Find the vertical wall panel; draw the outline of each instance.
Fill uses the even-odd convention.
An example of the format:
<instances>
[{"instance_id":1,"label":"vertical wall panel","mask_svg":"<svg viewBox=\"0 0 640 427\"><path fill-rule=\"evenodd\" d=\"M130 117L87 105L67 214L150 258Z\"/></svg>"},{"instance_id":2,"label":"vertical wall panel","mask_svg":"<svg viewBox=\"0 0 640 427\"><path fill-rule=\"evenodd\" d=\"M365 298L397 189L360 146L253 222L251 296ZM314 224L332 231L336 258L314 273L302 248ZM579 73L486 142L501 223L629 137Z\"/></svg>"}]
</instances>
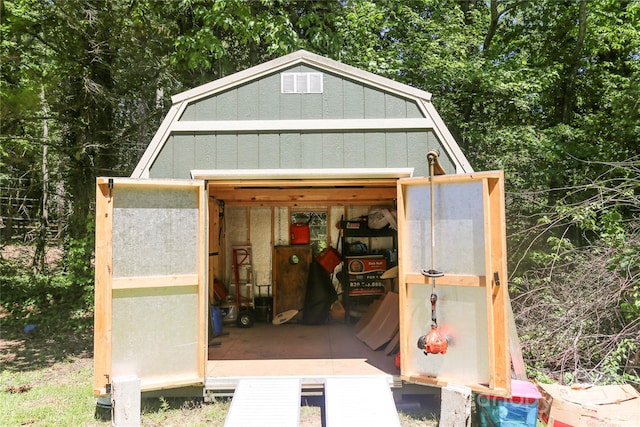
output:
<instances>
[{"instance_id":1,"label":"vertical wall panel","mask_svg":"<svg viewBox=\"0 0 640 427\"><path fill-rule=\"evenodd\" d=\"M408 115L406 114L407 108L407 102L403 99L391 94L385 94L385 118L404 118Z\"/></svg>"},{"instance_id":2,"label":"vertical wall panel","mask_svg":"<svg viewBox=\"0 0 640 427\"><path fill-rule=\"evenodd\" d=\"M324 93L310 93L308 94L300 94L301 107L300 118L303 119L322 119L323 117ZM303 65L301 65L286 71L289 72L305 72L314 73L321 72L323 75L323 80L326 85L326 74L315 68ZM286 121L287 117L280 117Z\"/></svg>"},{"instance_id":3,"label":"vertical wall panel","mask_svg":"<svg viewBox=\"0 0 640 427\"><path fill-rule=\"evenodd\" d=\"M390 132L386 134L386 167L405 167L408 163L407 153L408 149L407 136L407 132Z\"/></svg>"},{"instance_id":4,"label":"vertical wall panel","mask_svg":"<svg viewBox=\"0 0 640 427\"><path fill-rule=\"evenodd\" d=\"M218 119L217 113L219 107L218 96L213 96L205 99L201 102L196 103L195 116L192 120L214 120Z\"/></svg>"},{"instance_id":5,"label":"vertical wall panel","mask_svg":"<svg viewBox=\"0 0 640 427\"><path fill-rule=\"evenodd\" d=\"M384 98L385 98L384 93L376 89L370 88L364 88L365 106L365 118L369 119L378 118L384 118L385 113Z\"/></svg>"},{"instance_id":6,"label":"vertical wall panel","mask_svg":"<svg viewBox=\"0 0 640 427\"><path fill-rule=\"evenodd\" d=\"M257 93L257 100L253 100L259 104L259 115L258 119L265 120L274 120L279 119L280 107L280 89L280 74L275 74L261 79L259 83L259 89Z\"/></svg>"},{"instance_id":7,"label":"vertical wall panel","mask_svg":"<svg viewBox=\"0 0 640 427\"><path fill-rule=\"evenodd\" d=\"M322 135L315 133L305 133L301 135L301 155L302 167L307 168L322 168Z\"/></svg>"},{"instance_id":8,"label":"vertical wall panel","mask_svg":"<svg viewBox=\"0 0 640 427\"><path fill-rule=\"evenodd\" d=\"M238 97L237 90L234 89L217 95L217 100L216 113L215 120L237 120L238 116Z\"/></svg>"},{"instance_id":9,"label":"vertical wall panel","mask_svg":"<svg viewBox=\"0 0 640 427\"><path fill-rule=\"evenodd\" d=\"M346 133L344 137L343 158L344 156L344 167L351 168L361 168L365 166L365 134L361 132L353 132L351 133Z\"/></svg>"},{"instance_id":10,"label":"vertical wall panel","mask_svg":"<svg viewBox=\"0 0 640 427\"><path fill-rule=\"evenodd\" d=\"M322 119L323 103L323 94L306 94L301 96L301 108L300 119Z\"/></svg>"},{"instance_id":11,"label":"vertical wall panel","mask_svg":"<svg viewBox=\"0 0 640 427\"><path fill-rule=\"evenodd\" d=\"M364 118L365 114L364 85L346 81L345 80L344 89L344 96L343 100L344 108L344 119L359 119Z\"/></svg>"},{"instance_id":12,"label":"vertical wall panel","mask_svg":"<svg viewBox=\"0 0 640 427\"><path fill-rule=\"evenodd\" d=\"M194 169L211 169L215 167L215 161L217 153L216 139L217 139L215 135L209 135L195 134L195 152Z\"/></svg>"},{"instance_id":13,"label":"vertical wall panel","mask_svg":"<svg viewBox=\"0 0 640 427\"><path fill-rule=\"evenodd\" d=\"M287 132L280 135L280 159L279 164L281 168L289 169L292 168L302 168L301 159L301 148L300 141L301 137L300 133Z\"/></svg>"},{"instance_id":14,"label":"vertical wall panel","mask_svg":"<svg viewBox=\"0 0 640 427\"><path fill-rule=\"evenodd\" d=\"M327 119L340 119L344 117L343 104L343 99L344 95L343 90L343 80L325 72L324 77L324 93L322 94L323 104L323 112L322 118Z\"/></svg>"},{"instance_id":15,"label":"vertical wall panel","mask_svg":"<svg viewBox=\"0 0 640 427\"><path fill-rule=\"evenodd\" d=\"M195 138L193 134L186 134L182 135L174 135L173 177L177 178L186 179L190 178L190 172L182 167L182 165L189 164L194 164L195 160Z\"/></svg>"},{"instance_id":16,"label":"vertical wall panel","mask_svg":"<svg viewBox=\"0 0 640 427\"><path fill-rule=\"evenodd\" d=\"M414 168L414 172L413 176L428 176L428 169L426 156L429 150L427 135L422 132L412 132L407 134L408 146L408 159L411 159L411 163Z\"/></svg>"},{"instance_id":17,"label":"vertical wall panel","mask_svg":"<svg viewBox=\"0 0 640 427\"><path fill-rule=\"evenodd\" d=\"M409 118L423 118L424 114L420 110L415 102L407 102L406 117Z\"/></svg>"},{"instance_id":18,"label":"vertical wall panel","mask_svg":"<svg viewBox=\"0 0 640 427\"><path fill-rule=\"evenodd\" d=\"M280 163L280 138L278 134L269 133L267 134L260 134L259 141L259 168L268 169L279 168L283 167Z\"/></svg>"},{"instance_id":19,"label":"vertical wall panel","mask_svg":"<svg viewBox=\"0 0 640 427\"><path fill-rule=\"evenodd\" d=\"M173 178L173 168L174 136L170 136L167 140L158 156L156 158L152 166L151 166L149 174L151 178L157 177L166 178ZM188 167L190 166L186 165L184 166Z\"/></svg>"},{"instance_id":20,"label":"vertical wall panel","mask_svg":"<svg viewBox=\"0 0 640 427\"><path fill-rule=\"evenodd\" d=\"M295 120L301 118L302 98L305 98L309 96L308 94L288 93L290 94L280 94L279 117L285 120Z\"/></svg>"},{"instance_id":21,"label":"vertical wall panel","mask_svg":"<svg viewBox=\"0 0 640 427\"><path fill-rule=\"evenodd\" d=\"M343 134L339 133L327 133L322 136L322 157L323 161L322 164L324 168L339 168L343 167L343 161L342 157L343 151Z\"/></svg>"},{"instance_id":22,"label":"vertical wall panel","mask_svg":"<svg viewBox=\"0 0 640 427\"><path fill-rule=\"evenodd\" d=\"M233 134L219 134L217 137L217 146L216 169L235 169L239 167L238 162L238 154L237 135Z\"/></svg>"},{"instance_id":23,"label":"vertical wall panel","mask_svg":"<svg viewBox=\"0 0 640 427\"><path fill-rule=\"evenodd\" d=\"M242 168L258 168L260 164L259 149L259 135L255 134L237 134L238 142L238 165Z\"/></svg>"},{"instance_id":24,"label":"vertical wall panel","mask_svg":"<svg viewBox=\"0 0 640 427\"><path fill-rule=\"evenodd\" d=\"M380 168L386 166L386 140L385 133L381 132L366 132L364 159L364 166L370 168Z\"/></svg>"},{"instance_id":25,"label":"vertical wall panel","mask_svg":"<svg viewBox=\"0 0 640 427\"><path fill-rule=\"evenodd\" d=\"M198 103L194 103L187 106L179 119L179 120L190 121L197 120L197 116L196 111L198 104L206 102L206 99L202 99Z\"/></svg>"},{"instance_id":26,"label":"vertical wall panel","mask_svg":"<svg viewBox=\"0 0 640 427\"><path fill-rule=\"evenodd\" d=\"M256 102L256 94L259 90L259 84L256 82L250 84L244 85L237 89L238 103L238 120L250 120L258 118L260 106L258 102Z\"/></svg>"}]
</instances>

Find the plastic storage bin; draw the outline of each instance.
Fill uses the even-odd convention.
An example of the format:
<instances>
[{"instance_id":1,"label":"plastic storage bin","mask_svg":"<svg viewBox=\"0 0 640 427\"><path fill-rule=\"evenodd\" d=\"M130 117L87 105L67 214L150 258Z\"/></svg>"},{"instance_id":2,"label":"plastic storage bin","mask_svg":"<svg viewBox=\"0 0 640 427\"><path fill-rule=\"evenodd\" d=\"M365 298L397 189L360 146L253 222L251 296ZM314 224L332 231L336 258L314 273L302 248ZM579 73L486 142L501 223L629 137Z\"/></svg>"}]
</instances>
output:
<instances>
[{"instance_id":1,"label":"plastic storage bin","mask_svg":"<svg viewBox=\"0 0 640 427\"><path fill-rule=\"evenodd\" d=\"M511 382L512 394L511 398L507 398L495 396L478 394L476 398L476 406L480 424L483 427L536 427L538 412L538 402L542 396L535 385L527 381L517 380L513 379Z\"/></svg>"}]
</instances>

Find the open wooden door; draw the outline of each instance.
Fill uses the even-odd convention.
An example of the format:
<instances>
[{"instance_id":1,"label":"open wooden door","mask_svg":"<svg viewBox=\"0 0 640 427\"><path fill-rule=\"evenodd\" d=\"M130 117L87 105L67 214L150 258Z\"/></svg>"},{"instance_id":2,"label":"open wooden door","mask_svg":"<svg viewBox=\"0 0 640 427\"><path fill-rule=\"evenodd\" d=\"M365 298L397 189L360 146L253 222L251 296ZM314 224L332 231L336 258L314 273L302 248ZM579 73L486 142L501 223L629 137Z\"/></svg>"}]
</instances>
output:
<instances>
[{"instance_id":1,"label":"open wooden door","mask_svg":"<svg viewBox=\"0 0 640 427\"><path fill-rule=\"evenodd\" d=\"M98 178L97 183L96 212L96 255L94 357L94 394L99 395L109 394L112 379L119 376L134 375L141 379L142 391L203 384L205 370L207 345L206 250L206 195L203 180L139 180L124 178Z\"/></svg>"},{"instance_id":2,"label":"open wooden door","mask_svg":"<svg viewBox=\"0 0 640 427\"><path fill-rule=\"evenodd\" d=\"M466 385L475 391L497 395L510 395L510 361L507 308L509 303L506 264L506 241L503 173L498 171L458 175L446 175L433 177L435 244L432 251L431 228L431 185L429 178L411 178L398 180L398 219L401 374L404 381L433 385L445 385L449 382ZM444 276L436 278L435 292L437 296L436 314L439 331L448 339L448 348L445 354L425 354L417 345L419 339L430 331L432 320L430 297L432 293L432 278L423 276L420 271L432 269L432 252L436 269L443 272Z\"/></svg>"}]
</instances>

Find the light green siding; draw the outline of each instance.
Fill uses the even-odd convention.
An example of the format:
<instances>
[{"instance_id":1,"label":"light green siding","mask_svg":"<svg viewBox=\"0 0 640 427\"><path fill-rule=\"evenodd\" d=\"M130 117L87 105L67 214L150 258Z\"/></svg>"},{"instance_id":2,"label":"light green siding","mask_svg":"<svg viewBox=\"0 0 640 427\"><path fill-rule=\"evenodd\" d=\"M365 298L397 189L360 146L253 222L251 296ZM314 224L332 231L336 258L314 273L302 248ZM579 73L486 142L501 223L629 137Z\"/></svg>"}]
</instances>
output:
<instances>
[{"instance_id":1,"label":"light green siding","mask_svg":"<svg viewBox=\"0 0 640 427\"><path fill-rule=\"evenodd\" d=\"M171 134L150 169L150 178L190 178L190 170L244 169L394 168L413 167L415 176L427 175L426 153L430 150L440 149L442 166L450 173L456 173L454 165L431 130L350 130L334 129L322 131L258 131L246 130L246 123L243 131L182 133ZM414 99L397 95L367 84L305 65L296 65L286 70L267 75L215 95L193 101L187 105L181 117L180 121L219 121L250 120L389 119L422 118L423 114ZM323 92L307 94L281 94L281 72L321 72L323 76Z\"/></svg>"},{"instance_id":2,"label":"light green siding","mask_svg":"<svg viewBox=\"0 0 640 427\"><path fill-rule=\"evenodd\" d=\"M419 118L423 116L415 102L345 78L339 75L323 72L323 94L282 94L280 71L249 83L207 98L197 100L187 106L180 120L185 121L224 120L285 120L308 119L350 119L373 118ZM322 72L307 66L297 66L282 72Z\"/></svg>"},{"instance_id":3,"label":"light green siding","mask_svg":"<svg viewBox=\"0 0 640 427\"><path fill-rule=\"evenodd\" d=\"M255 169L260 168L259 156L260 144L260 136L256 134L250 134L248 135L242 135L242 137L238 138L238 163L244 166L242 168ZM207 169L206 167L200 169Z\"/></svg>"},{"instance_id":4,"label":"light green siding","mask_svg":"<svg viewBox=\"0 0 640 427\"><path fill-rule=\"evenodd\" d=\"M351 131L347 132L295 132L248 134L244 133L192 134L171 135L150 169L150 178L189 178L191 169L278 169L351 168L414 168L414 176L428 176L426 152L439 148L441 155L440 160L447 173L455 173L455 167L431 131Z\"/></svg>"}]
</instances>

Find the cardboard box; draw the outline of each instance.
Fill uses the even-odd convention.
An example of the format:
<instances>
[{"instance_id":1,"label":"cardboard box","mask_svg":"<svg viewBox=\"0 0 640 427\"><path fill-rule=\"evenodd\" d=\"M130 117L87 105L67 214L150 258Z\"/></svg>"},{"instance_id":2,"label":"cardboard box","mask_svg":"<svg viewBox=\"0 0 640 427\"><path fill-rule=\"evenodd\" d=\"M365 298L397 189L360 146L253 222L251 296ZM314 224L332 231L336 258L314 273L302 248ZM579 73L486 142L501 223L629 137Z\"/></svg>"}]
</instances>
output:
<instances>
[{"instance_id":1,"label":"cardboard box","mask_svg":"<svg viewBox=\"0 0 640 427\"><path fill-rule=\"evenodd\" d=\"M399 329L399 297L397 293L388 292L382 299L378 305L373 316L369 318L367 323L360 329L356 336L373 350L378 350L392 339Z\"/></svg>"},{"instance_id":2,"label":"cardboard box","mask_svg":"<svg viewBox=\"0 0 640 427\"><path fill-rule=\"evenodd\" d=\"M584 426L629 427L638 427L640 420L640 393L630 385L593 386L588 385L578 386L563 386L556 384L537 384L542 396L539 405L539 418L547 423L548 427L580 427Z\"/></svg>"},{"instance_id":3,"label":"cardboard box","mask_svg":"<svg viewBox=\"0 0 640 427\"><path fill-rule=\"evenodd\" d=\"M360 256L346 257L346 261L349 280L349 295L373 295L385 293L385 280L380 278L386 269L387 264L386 259L383 255L364 255Z\"/></svg>"}]
</instances>

